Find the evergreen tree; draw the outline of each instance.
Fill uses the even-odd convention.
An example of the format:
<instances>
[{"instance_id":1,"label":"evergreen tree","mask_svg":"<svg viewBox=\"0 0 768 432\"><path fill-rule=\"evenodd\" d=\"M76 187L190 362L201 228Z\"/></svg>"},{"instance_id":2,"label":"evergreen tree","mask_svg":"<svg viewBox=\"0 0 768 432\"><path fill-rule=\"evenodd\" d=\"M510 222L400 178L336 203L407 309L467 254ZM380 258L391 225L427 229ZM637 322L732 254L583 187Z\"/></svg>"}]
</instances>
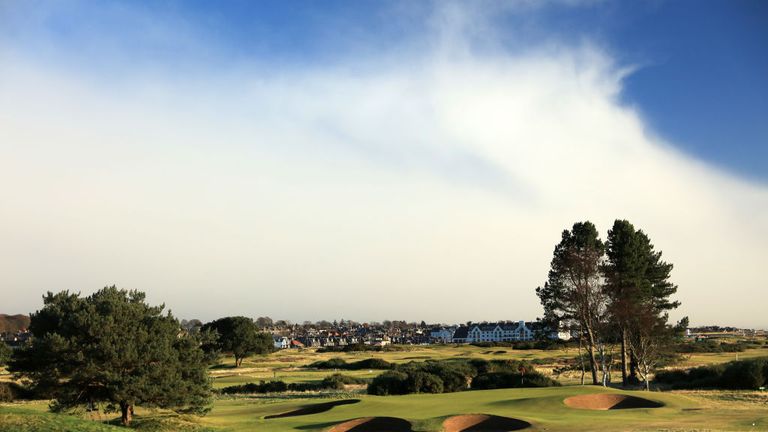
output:
<instances>
[{"instance_id":1,"label":"evergreen tree","mask_svg":"<svg viewBox=\"0 0 768 432\"><path fill-rule=\"evenodd\" d=\"M218 336L214 343L205 345L209 352L211 347L224 352L232 353L235 358L235 367L241 366L243 359L246 357L257 354L264 354L274 351L274 345L272 336L266 333L260 333L257 326L252 319L240 316L222 318L206 324L202 327L202 331L215 331Z\"/></svg>"},{"instance_id":2,"label":"evergreen tree","mask_svg":"<svg viewBox=\"0 0 768 432\"><path fill-rule=\"evenodd\" d=\"M4 342L0 340L0 366L4 366L10 360L12 352L11 348Z\"/></svg>"},{"instance_id":3,"label":"evergreen tree","mask_svg":"<svg viewBox=\"0 0 768 432\"><path fill-rule=\"evenodd\" d=\"M595 352L600 340L599 332L605 313L606 299L603 293L600 265L604 252L604 245L600 239L594 225L588 221L574 224L572 229L563 231L561 241L555 248L547 282L536 290L544 309L544 321L551 328L557 329L562 324L575 325L586 344L593 384L598 384L596 356Z\"/></svg>"},{"instance_id":4,"label":"evergreen tree","mask_svg":"<svg viewBox=\"0 0 768 432\"><path fill-rule=\"evenodd\" d=\"M634 356L629 353L630 345L637 347L645 347L644 352L659 352L654 341L641 340L657 333L660 341L663 334L667 334L667 311L678 306L679 302L669 300L678 288L669 280L673 266L661 260L662 252L656 252L648 236L641 230L636 230L632 224L625 220L616 220L607 237L607 261L603 268L606 284L606 291L610 298L609 309L612 323L618 328L621 340L621 364L623 385L636 378L634 367L637 363L637 350L633 348ZM632 367L627 371L628 360ZM647 350L648 346L653 346L654 350Z\"/></svg>"},{"instance_id":5,"label":"evergreen tree","mask_svg":"<svg viewBox=\"0 0 768 432\"><path fill-rule=\"evenodd\" d=\"M52 410L63 410L84 405L109 412L119 407L123 424L130 424L135 405L173 409L186 412L205 413L211 401L211 390L207 372L207 364L197 338L181 331L180 322L169 313L163 313L164 306L150 306L145 303L145 294L141 292L121 290L112 285L86 297L64 291L57 294L47 293L42 310L31 315L30 330L33 336L30 343L16 351L9 368L19 376L30 380L35 390L54 399Z\"/></svg>"}]
</instances>

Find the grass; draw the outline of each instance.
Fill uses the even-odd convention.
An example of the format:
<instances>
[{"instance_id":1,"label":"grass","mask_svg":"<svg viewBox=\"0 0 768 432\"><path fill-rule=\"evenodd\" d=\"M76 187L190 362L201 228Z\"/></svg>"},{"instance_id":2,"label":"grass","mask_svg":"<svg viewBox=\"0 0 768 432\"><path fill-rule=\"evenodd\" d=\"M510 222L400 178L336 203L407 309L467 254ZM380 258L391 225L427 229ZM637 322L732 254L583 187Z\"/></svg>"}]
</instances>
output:
<instances>
[{"instance_id":1,"label":"grass","mask_svg":"<svg viewBox=\"0 0 768 432\"><path fill-rule=\"evenodd\" d=\"M660 430L730 430L747 431L768 430L768 392L709 391L629 392L590 386L567 385L559 388L506 389L433 395L412 395L379 397L356 393L333 392L223 397L216 399L212 411L203 418L181 416L162 410L137 410L134 429L146 431L322 431L339 422L362 416L393 416L408 419L417 431L439 431L443 420L452 414L483 413L520 418L533 424L535 430L559 431ZM466 346L418 346L405 351L342 353L317 353L312 350L281 352L246 359L241 368L234 368L231 358L209 371L215 387L278 379L288 382L316 382L338 371L309 369L304 366L316 361L339 357L349 362L374 357L393 363L439 359L471 358L537 360L546 364L536 368L546 371L559 362L576 357L576 349L550 351ZM37 401L33 403L0 405L0 431L117 431L125 429L115 425L116 415L108 415L94 421L83 416L47 413L47 402ZM567 408L562 402L566 397L594 392L620 392L653 399L665 404L664 408L612 411L590 411ZM290 411L304 405L349 397L361 398L360 403L335 407L328 411L311 415L265 420L265 416ZM735 353L695 354L687 358L683 367L735 360ZM739 359L768 355L768 347L740 352ZM370 378L380 374L379 370L344 371L345 375ZM560 376L563 384L576 384L579 373Z\"/></svg>"},{"instance_id":2,"label":"grass","mask_svg":"<svg viewBox=\"0 0 768 432\"><path fill-rule=\"evenodd\" d=\"M265 420L265 416L293 410L307 404L328 401L317 397L246 397L218 399L210 415L190 421L161 412L137 412L135 429L150 431L311 431L322 431L339 422L363 416L391 416L404 418L412 422L416 431L439 431L444 419L454 414L477 413L494 414L522 419L532 423L537 430L557 431L670 430L766 430L768 426L768 395L751 392L626 392L589 386L567 386L569 387L473 391L435 395L377 396L357 395L361 403L339 406L325 412L311 415ZM0 431L119 431L119 427L71 416L46 413L44 402L0 408ZM627 393L665 403L663 408L607 411L593 411L568 408L562 402L566 397L597 392Z\"/></svg>"}]
</instances>

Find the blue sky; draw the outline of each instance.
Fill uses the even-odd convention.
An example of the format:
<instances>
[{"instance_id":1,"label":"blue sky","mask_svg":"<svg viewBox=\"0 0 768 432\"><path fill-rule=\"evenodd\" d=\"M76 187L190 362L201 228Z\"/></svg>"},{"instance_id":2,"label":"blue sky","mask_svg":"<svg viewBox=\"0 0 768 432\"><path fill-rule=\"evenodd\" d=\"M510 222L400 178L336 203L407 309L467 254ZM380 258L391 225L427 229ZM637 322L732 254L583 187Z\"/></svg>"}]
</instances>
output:
<instances>
[{"instance_id":1,"label":"blue sky","mask_svg":"<svg viewBox=\"0 0 768 432\"><path fill-rule=\"evenodd\" d=\"M493 10L498 42L510 50L552 39L568 41L587 39L607 49L621 65L636 68L626 79L621 98L643 113L652 131L692 155L737 174L763 182L768 181L768 59L768 5L763 1L655 1L637 2L588 1L584 2L523 2L522 6L499 7L500 3L478 2ZM349 57L370 56L430 44L424 22L434 8L431 2L330 1L254 2L244 1L210 2L106 2L97 7L87 2L28 3L6 2L2 7L3 36L12 47L62 65L84 69L112 79L119 77L122 66L138 63L183 74L196 74L200 68L227 68L233 63L256 63L279 69L283 65L333 63ZM475 41L475 49L483 51L486 40Z\"/></svg>"},{"instance_id":2,"label":"blue sky","mask_svg":"<svg viewBox=\"0 0 768 432\"><path fill-rule=\"evenodd\" d=\"M591 220L604 236L616 218L627 219L646 232L674 267L673 277L682 306L671 318L689 315L692 323L768 327L765 315L768 245L767 94L766 3L739 1L614 2L589 0L440 2L238 2L0 1L0 263L0 293L6 313L35 311L43 291L66 289L89 292L111 284L146 291L151 302L168 304L181 317L209 320L228 314L290 319L423 320L434 322L535 318L542 310L533 290L544 281L559 233L577 221ZM205 301L215 290L217 302Z\"/></svg>"}]
</instances>

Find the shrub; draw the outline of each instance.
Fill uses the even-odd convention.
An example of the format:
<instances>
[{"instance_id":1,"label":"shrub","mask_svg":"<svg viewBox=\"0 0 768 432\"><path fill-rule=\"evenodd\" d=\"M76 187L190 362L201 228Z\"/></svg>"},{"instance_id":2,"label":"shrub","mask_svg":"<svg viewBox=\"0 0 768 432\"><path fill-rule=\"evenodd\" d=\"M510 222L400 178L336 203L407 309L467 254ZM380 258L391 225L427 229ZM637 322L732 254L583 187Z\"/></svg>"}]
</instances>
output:
<instances>
[{"instance_id":1,"label":"shrub","mask_svg":"<svg viewBox=\"0 0 768 432\"><path fill-rule=\"evenodd\" d=\"M443 393L444 387L442 379L436 375L427 372L419 371L414 371L407 375L407 379L405 383L407 393Z\"/></svg>"},{"instance_id":2,"label":"shrub","mask_svg":"<svg viewBox=\"0 0 768 432\"><path fill-rule=\"evenodd\" d=\"M674 388L681 389L712 388L745 389L756 389L766 384L768 377L768 358L761 358L741 361L734 361L721 365L703 366L687 370L663 371L656 374L655 380L660 383L669 384Z\"/></svg>"},{"instance_id":3,"label":"shrub","mask_svg":"<svg viewBox=\"0 0 768 432\"><path fill-rule=\"evenodd\" d=\"M392 364L382 359L376 358L366 359L351 363L347 363L343 358L333 358L328 360L314 362L308 365L307 368L326 369L357 370L370 369L388 369L392 368Z\"/></svg>"},{"instance_id":4,"label":"shrub","mask_svg":"<svg viewBox=\"0 0 768 432\"><path fill-rule=\"evenodd\" d=\"M494 372L478 375L472 380L471 389L490 389L511 388L534 387L541 387L560 386L560 383L545 376L537 372L528 372L524 374L507 371L502 372Z\"/></svg>"},{"instance_id":5,"label":"shrub","mask_svg":"<svg viewBox=\"0 0 768 432\"><path fill-rule=\"evenodd\" d=\"M367 389L368 394L377 395L398 395L407 393L407 386L408 374L398 371L388 371L376 377L375 377L369 385Z\"/></svg>"},{"instance_id":6,"label":"shrub","mask_svg":"<svg viewBox=\"0 0 768 432\"><path fill-rule=\"evenodd\" d=\"M344 359L340 358L333 358L328 360L322 361L317 361L312 363L307 366L308 368L325 369L344 369L347 367L347 363Z\"/></svg>"},{"instance_id":7,"label":"shrub","mask_svg":"<svg viewBox=\"0 0 768 432\"><path fill-rule=\"evenodd\" d=\"M325 389L332 389L343 390L346 385L363 384L367 383L367 379L360 378L339 374L337 373L324 378L321 383L320 386Z\"/></svg>"},{"instance_id":8,"label":"shrub","mask_svg":"<svg viewBox=\"0 0 768 432\"><path fill-rule=\"evenodd\" d=\"M366 359L355 362L348 365L347 369L353 370L374 369L392 369L392 364L382 359L378 358L369 358L371 359Z\"/></svg>"},{"instance_id":9,"label":"shrub","mask_svg":"<svg viewBox=\"0 0 768 432\"><path fill-rule=\"evenodd\" d=\"M748 361L742 362L732 362L724 371L721 379L723 387L737 389L757 389L765 384L765 379L763 372L763 368L768 362Z\"/></svg>"}]
</instances>

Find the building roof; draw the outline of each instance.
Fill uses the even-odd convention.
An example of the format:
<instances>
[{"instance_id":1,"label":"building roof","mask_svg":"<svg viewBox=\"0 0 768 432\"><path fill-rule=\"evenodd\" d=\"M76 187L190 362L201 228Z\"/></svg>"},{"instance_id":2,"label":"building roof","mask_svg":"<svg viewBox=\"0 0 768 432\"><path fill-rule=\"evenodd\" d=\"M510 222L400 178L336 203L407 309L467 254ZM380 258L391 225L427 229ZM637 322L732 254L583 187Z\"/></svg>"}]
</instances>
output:
<instances>
[{"instance_id":1,"label":"building roof","mask_svg":"<svg viewBox=\"0 0 768 432\"><path fill-rule=\"evenodd\" d=\"M459 326L454 333L453 337L456 339L467 338L469 330L469 327L463 326Z\"/></svg>"}]
</instances>

